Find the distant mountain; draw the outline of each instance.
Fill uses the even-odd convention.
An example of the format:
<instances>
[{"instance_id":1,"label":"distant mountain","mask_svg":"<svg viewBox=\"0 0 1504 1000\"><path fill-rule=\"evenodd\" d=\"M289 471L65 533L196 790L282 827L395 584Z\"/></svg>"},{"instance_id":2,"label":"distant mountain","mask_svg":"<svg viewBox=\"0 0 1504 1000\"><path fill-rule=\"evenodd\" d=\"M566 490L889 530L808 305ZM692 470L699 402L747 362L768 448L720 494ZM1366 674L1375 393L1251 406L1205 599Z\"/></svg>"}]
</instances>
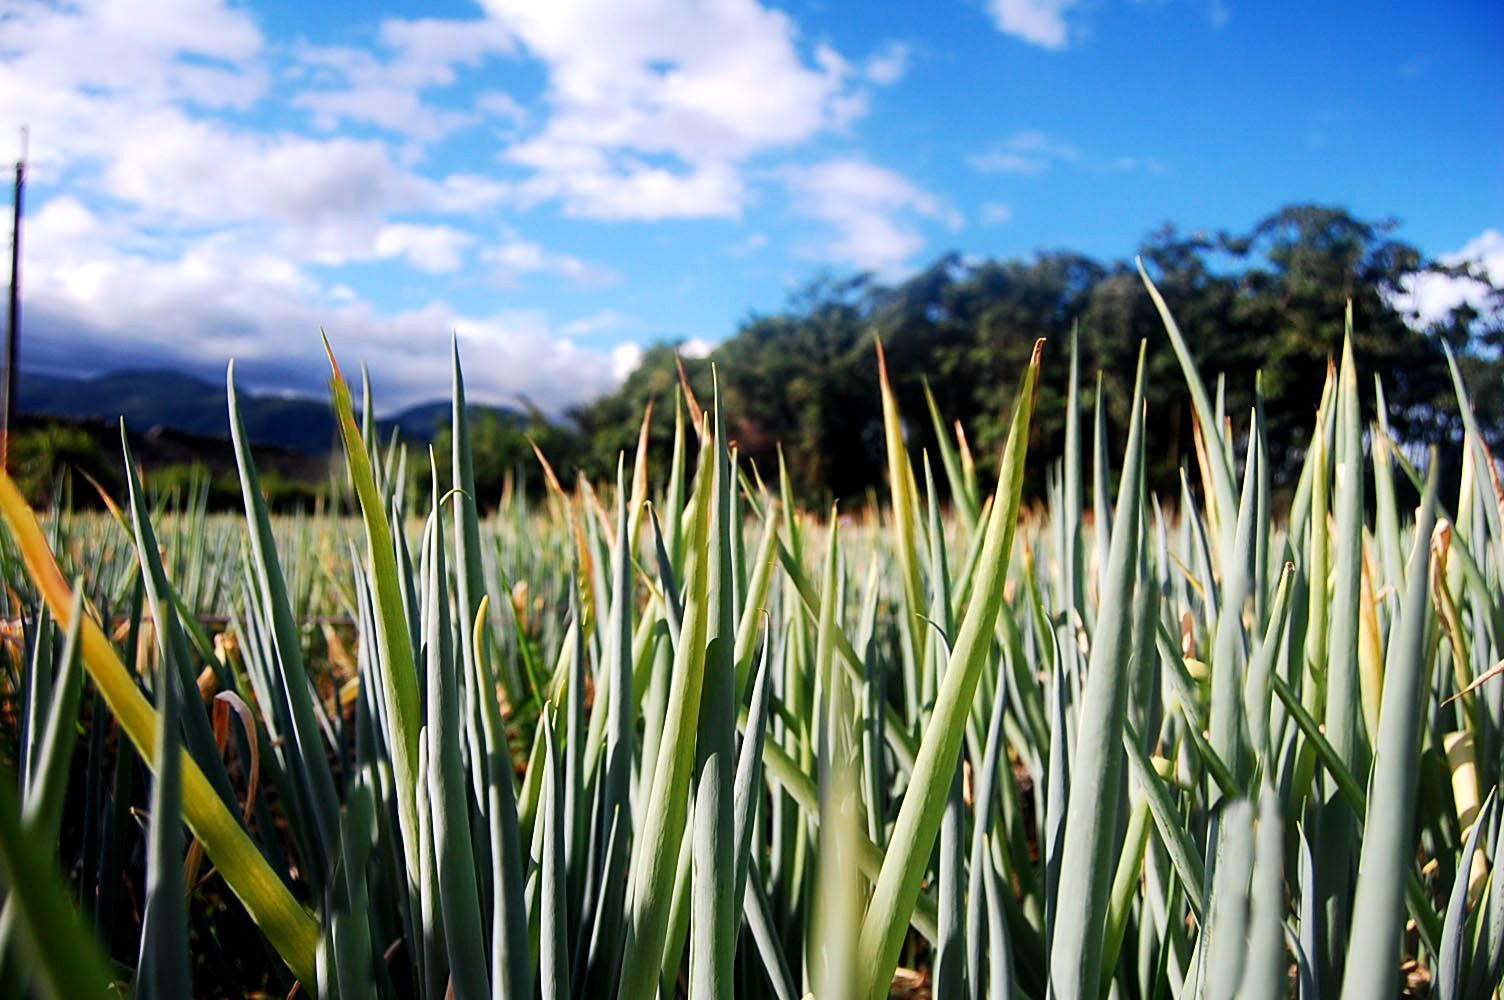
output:
<instances>
[{"instance_id":1,"label":"distant mountain","mask_svg":"<svg viewBox=\"0 0 1504 1000\"><path fill-rule=\"evenodd\" d=\"M437 400L414 405L389 418L378 422L388 436L393 426L399 429L401 440L429 442L452 420L452 402L447 400ZM472 407L471 412L479 408Z\"/></svg>"},{"instance_id":2,"label":"distant mountain","mask_svg":"<svg viewBox=\"0 0 1504 1000\"><path fill-rule=\"evenodd\" d=\"M48 415L75 419L116 421L123 416L129 429L142 433L158 428L206 438L229 438L225 386L174 371L144 370L118 372L82 379L21 372L18 390L20 413L30 415ZM253 444L285 448L310 456L327 454L336 442L336 429L329 401L308 397L250 393L242 389L239 393L242 416ZM415 405L379 422L385 437L396 427L404 441L430 442L449 421L451 404L444 400ZM515 410L476 406L473 410L489 409L516 418Z\"/></svg>"}]
</instances>

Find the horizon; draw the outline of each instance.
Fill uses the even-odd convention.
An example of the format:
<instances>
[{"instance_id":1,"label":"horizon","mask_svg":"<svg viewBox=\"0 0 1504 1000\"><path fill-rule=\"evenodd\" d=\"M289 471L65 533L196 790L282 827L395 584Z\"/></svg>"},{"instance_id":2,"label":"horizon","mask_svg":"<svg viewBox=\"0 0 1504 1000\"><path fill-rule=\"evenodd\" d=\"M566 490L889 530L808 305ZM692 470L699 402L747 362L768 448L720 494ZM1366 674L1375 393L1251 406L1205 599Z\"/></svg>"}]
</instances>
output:
<instances>
[{"instance_id":1,"label":"horizon","mask_svg":"<svg viewBox=\"0 0 1504 1000\"><path fill-rule=\"evenodd\" d=\"M1504 284L1504 112L1497 104L1504 71L1490 42L1504 36L1504 11L1478 3L1442 11L1416 4L1379 19L1353 2L1305 13L1297 32L1282 13L1247 4L994 0L897 11L747 0L616 5L447 4L431 17L394 3L358 22L285 4L183 0L121 11L101 3L13 3L0 44L0 135L31 128L21 287L23 371L88 377L129 367L187 372L209 381L235 356L242 386L259 394L320 396L328 374L317 333L322 326L346 364L369 363L381 413L447 397L450 332L459 336L475 401L509 406L524 396L554 416L615 386L649 344L676 340L701 354L820 275L869 272L896 283L946 252L1006 259L1064 247L1104 260L1130 258L1142 238L1168 220L1185 232L1239 230L1290 202L1336 203L1364 219L1398 218L1396 237L1445 262L1475 261ZM1421 313L1470 294L1466 284L1430 280L1416 290Z\"/></svg>"},{"instance_id":2,"label":"horizon","mask_svg":"<svg viewBox=\"0 0 1504 1000\"><path fill-rule=\"evenodd\" d=\"M24 380L37 378L82 383L91 383L116 378L147 377L169 377L186 379L217 393L226 393L225 378L215 379L185 368L155 366L113 369L91 374L80 374L63 370L28 368L18 370L24 390ZM237 397L243 401L250 399L316 403L332 407L330 392L306 391L300 387L267 387L243 386L237 376L236 383ZM374 411L379 421L393 420L417 411L439 406L452 407L452 387L446 387L441 395L413 399L398 406L385 406L373 386ZM467 409L473 411L502 411L520 414L524 412L519 404L467 399ZM51 412L44 409L34 409L24 392L19 394L20 415L31 417L55 416L65 420L74 419L72 414ZM358 400L354 408L357 415L361 412ZM229 432L227 423L224 437L228 440Z\"/></svg>"}]
</instances>

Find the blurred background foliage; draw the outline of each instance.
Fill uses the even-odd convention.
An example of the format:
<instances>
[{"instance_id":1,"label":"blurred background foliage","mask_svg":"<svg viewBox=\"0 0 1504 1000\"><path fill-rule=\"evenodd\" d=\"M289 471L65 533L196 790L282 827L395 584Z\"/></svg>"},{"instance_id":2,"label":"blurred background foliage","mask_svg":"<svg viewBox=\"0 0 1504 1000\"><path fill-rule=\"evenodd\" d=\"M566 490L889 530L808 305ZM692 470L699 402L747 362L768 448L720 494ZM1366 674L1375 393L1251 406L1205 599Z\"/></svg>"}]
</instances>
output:
<instances>
[{"instance_id":1,"label":"blurred background foliage","mask_svg":"<svg viewBox=\"0 0 1504 1000\"><path fill-rule=\"evenodd\" d=\"M882 339L911 447L934 447L924 394L926 382L945 424L965 426L977 464L987 474L995 468L1017 379L1037 338L1049 338L1032 437L1027 497L1038 498L1062 443L1067 337L1077 327L1086 407L1098 372L1113 446L1122 446L1139 343L1146 340L1150 487L1174 495L1181 466L1195 456L1190 405L1152 303L1143 295L1133 257L1102 261L1068 250L1050 250L1026 260L973 259L950 253L899 284L885 284L870 274L821 276L793 292L776 312L751 314L706 357L679 357L677 342L654 344L616 390L555 420L533 406L472 409L477 492L482 509L495 508L507 489L538 497L546 484L532 446L545 453L567 488L578 473L596 482L613 476L618 454L634 449L644 406L654 400L667 415L683 371L698 398L710 399L712 363L723 373L730 434L740 451L771 485L779 479L779 444L795 495L809 505L860 502L883 482L884 459L874 337ZM1504 448L1504 292L1475 272L1482 309L1466 303L1424 321L1409 305L1412 276L1425 272L1469 273L1429 259L1394 236L1396 223L1358 219L1341 208L1309 204L1285 207L1243 233L1185 233L1168 224L1146 237L1136 254L1156 282L1210 385L1226 372L1225 412L1235 439L1242 440L1254 401L1250 371L1261 371L1275 499L1286 495L1300 466L1328 360L1340 351L1345 308L1351 300L1357 363L1383 381L1392 433L1414 458L1438 445L1445 483L1455 479L1462 431L1441 348L1449 344L1474 392L1482 433L1497 448ZM116 428L34 420L15 441L18 477L32 502L48 503L62 469L76 468L115 488ZM211 509L239 503L227 445L217 440L159 436L136 450L157 483L204 479ZM258 450L268 501L275 510L307 507L331 496L328 458ZM673 421L654 421L651 468L666 469ZM440 467L447 470L451 442L445 425L432 441ZM426 463L413 461L408 478L427 479ZM1365 396L1365 421L1373 417L1371 385Z\"/></svg>"},{"instance_id":2,"label":"blurred background foliage","mask_svg":"<svg viewBox=\"0 0 1504 1000\"><path fill-rule=\"evenodd\" d=\"M944 419L967 427L978 465L992 469L1004 438L1013 388L1037 337L1050 338L1033 431L1030 494L1037 495L1062 443L1067 340L1073 325L1079 328L1083 388L1101 372L1103 401L1115 436L1125 434L1138 344L1146 339L1151 488L1173 492L1179 467L1194 456L1189 401L1181 390L1176 361L1130 259L1102 262L1071 251L1048 251L1028 261L972 260L949 254L908 280L890 288L867 276L820 279L793 295L782 312L752 316L706 359L682 359L695 393L708 395L711 361L723 371L732 438L766 476L777 477L776 444L780 441L797 494L808 501L859 496L882 482L883 458L874 335L883 342L911 444L933 447L923 392L926 378ZM1340 209L1306 204L1282 209L1243 234L1185 234L1168 225L1149 236L1138 251L1209 380L1229 372L1225 408L1236 437L1245 432L1254 400L1250 370L1262 371L1274 486L1289 489L1298 471L1329 359L1340 353L1346 303L1352 301L1355 351L1361 367L1382 379L1395 437L1418 453L1433 443L1455 458L1462 432L1441 346L1449 344L1475 393L1478 416L1491 443L1504 439L1504 292L1486 285L1486 309L1463 305L1426 327L1402 308L1409 275L1430 268L1448 270L1392 237L1393 223L1361 221ZM598 471L634 441L642 405L669 396L677 380L673 345L659 345L615 393L573 414L587 445L587 462ZM659 446L666 447L671 428L663 424Z\"/></svg>"}]
</instances>

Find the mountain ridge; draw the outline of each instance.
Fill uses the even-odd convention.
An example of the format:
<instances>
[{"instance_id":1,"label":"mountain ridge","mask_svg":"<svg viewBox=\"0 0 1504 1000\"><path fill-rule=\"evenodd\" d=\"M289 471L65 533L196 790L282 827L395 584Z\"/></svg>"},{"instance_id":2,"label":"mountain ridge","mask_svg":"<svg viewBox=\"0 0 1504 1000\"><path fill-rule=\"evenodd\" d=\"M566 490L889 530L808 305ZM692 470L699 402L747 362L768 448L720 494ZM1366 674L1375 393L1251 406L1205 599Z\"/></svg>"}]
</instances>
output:
<instances>
[{"instance_id":1,"label":"mountain ridge","mask_svg":"<svg viewBox=\"0 0 1504 1000\"><path fill-rule=\"evenodd\" d=\"M131 430L144 433L159 428L211 439L228 439L229 429L225 386L179 371L168 369L118 370L84 378L24 371L19 372L18 407L20 415L114 422L122 418ZM330 402L309 396L237 390L241 413L250 442L256 445L285 448L311 457L329 454L338 437ZM376 422L384 438L397 429L402 440L430 443L448 422L451 404L443 399L414 404ZM471 404L471 413L494 412L508 419L521 419L515 409Z\"/></svg>"}]
</instances>

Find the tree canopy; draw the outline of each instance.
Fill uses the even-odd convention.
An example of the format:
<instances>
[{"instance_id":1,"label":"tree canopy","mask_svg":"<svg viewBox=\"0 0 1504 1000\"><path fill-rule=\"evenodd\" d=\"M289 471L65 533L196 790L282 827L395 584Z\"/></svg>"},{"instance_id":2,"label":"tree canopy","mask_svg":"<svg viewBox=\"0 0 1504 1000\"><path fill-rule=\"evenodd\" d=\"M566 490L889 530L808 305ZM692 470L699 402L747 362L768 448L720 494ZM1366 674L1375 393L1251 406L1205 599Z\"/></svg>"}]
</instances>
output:
<instances>
[{"instance_id":1,"label":"tree canopy","mask_svg":"<svg viewBox=\"0 0 1504 1000\"><path fill-rule=\"evenodd\" d=\"M904 282L889 287L869 275L820 279L792 295L782 311L751 316L706 358L682 358L687 380L701 400L709 397L712 362L720 374L732 436L766 478L777 475L779 443L796 492L808 500L858 497L882 483L884 464L874 338L881 338L913 447L933 447L923 392L927 383L944 420L963 424L979 464L990 464L1006 433L1013 387L1037 337L1049 340L1030 454L1057 457L1063 441L1063 407L1070 333L1077 329L1087 413L1097 373L1111 434L1125 429L1138 344L1147 341L1152 478L1171 484L1193 449L1191 413L1176 359L1132 259L1100 261L1077 252L1042 251L1029 260L976 260L949 253ZM1298 204L1273 213L1244 233L1184 233L1169 224L1150 234L1136 252L1164 296L1204 374L1218 379L1234 434L1245 432L1260 378L1275 486L1287 484L1298 469L1329 361L1340 352L1348 301L1352 305L1354 344L1359 364L1383 384L1391 428L1403 443L1418 447L1461 439L1443 345L1451 347L1469 383L1486 437L1504 441L1504 294L1482 275L1437 264L1394 236L1394 223L1359 220L1340 208ZM613 470L618 452L633 448L644 405L659 403L653 446L667 449L673 421L663 417L679 382L674 344L658 344L616 391L570 414L577 443L553 442L591 475ZM1410 276L1429 269L1482 281L1484 309L1463 305L1426 325L1402 304ZM1377 393L1365 385L1369 419Z\"/></svg>"}]
</instances>

